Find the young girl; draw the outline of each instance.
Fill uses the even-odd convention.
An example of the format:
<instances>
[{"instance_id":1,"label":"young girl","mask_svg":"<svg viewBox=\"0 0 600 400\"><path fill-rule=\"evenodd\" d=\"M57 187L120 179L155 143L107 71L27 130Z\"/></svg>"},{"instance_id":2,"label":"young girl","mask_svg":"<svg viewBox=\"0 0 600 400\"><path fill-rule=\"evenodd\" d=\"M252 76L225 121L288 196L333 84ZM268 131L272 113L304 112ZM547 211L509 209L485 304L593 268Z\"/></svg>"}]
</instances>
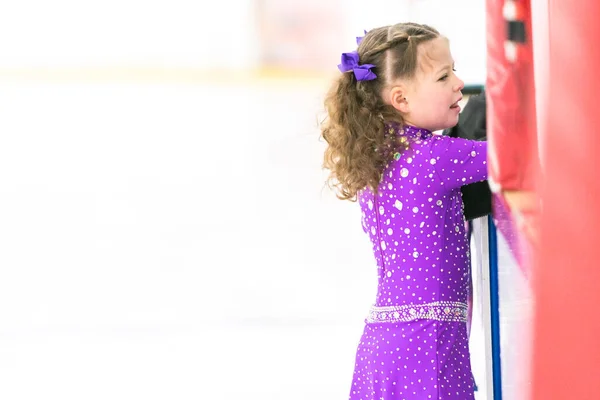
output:
<instances>
[{"instance_id":1,"label":"young girl","mask_svg":"<svg viewBox=\"0 0 600 400\"><path fill-rule=\"evenodd\" d=\"M322 135L328 144L323 163L330 172L329 183L336 189L340 198L359 202L362 210L362 226L372 241L379 282L376 300L370 311L358 349L350 396L350 400L371 400L474 399L474 388L471 371L466 322L470 277L469 255L460 186L487 179L486 143L436 135L431 132L454 126L458 120L463 82L454 74L454 64L447 39L429 26L410 23L403 23L372 30L358 40L358 51L342 54L341 71L325 100L328 117L322 124Z\"/></svg>"}]
</instances>

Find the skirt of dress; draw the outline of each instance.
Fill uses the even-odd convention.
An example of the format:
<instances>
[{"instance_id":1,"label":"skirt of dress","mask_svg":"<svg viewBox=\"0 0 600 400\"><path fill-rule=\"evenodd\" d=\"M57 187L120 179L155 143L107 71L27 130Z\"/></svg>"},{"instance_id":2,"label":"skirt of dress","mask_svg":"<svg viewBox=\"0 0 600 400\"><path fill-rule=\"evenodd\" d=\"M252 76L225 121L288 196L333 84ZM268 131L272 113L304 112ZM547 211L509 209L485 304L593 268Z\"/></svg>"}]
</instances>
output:
<instances>
[{"instance_id":1,"label":"skirt of dress","mask_svg":"<svg viewBox=\"0 0 600 400\"><path fill-rule=\"evenodd\" d=\"M349 400L474 400L474 385L469 353L467 327L465 322L420 319L408 322L367 322L357 351L355 368Z\"/></svg>"}]
</instances>

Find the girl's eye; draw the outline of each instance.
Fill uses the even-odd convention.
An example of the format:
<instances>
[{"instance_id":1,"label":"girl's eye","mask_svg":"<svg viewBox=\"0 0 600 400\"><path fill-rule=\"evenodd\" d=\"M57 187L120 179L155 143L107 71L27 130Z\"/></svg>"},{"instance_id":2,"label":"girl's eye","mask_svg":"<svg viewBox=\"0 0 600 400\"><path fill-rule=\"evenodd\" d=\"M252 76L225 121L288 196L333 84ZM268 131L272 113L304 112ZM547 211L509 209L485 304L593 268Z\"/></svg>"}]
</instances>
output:
<instances>
[{"instance_id":1,"label":"girl's eye","mask_svg":"<svg viewBox=\"0 0 600 400\"><path fill-rule=\"evenodd\" d=\"M454 68L451 70L454 72L458 71Z\"/></svg>"},{"instance_id":2,"label":"girl's eye","mask_svg":"<svg viewBox=\"0 0 600 400\"><path fill-rule=\"evenodd\" d=\"M447 79L448 77L448 75L446 74L440 78L439 81L443 81Z\"/></svg>"}]
</instances>

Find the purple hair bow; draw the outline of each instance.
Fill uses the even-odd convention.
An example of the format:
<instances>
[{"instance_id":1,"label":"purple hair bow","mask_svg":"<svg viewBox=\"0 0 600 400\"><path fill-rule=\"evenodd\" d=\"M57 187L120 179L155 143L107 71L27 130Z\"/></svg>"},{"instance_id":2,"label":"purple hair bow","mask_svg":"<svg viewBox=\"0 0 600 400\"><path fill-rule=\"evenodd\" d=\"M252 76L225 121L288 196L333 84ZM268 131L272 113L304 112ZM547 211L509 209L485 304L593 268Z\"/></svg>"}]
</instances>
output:
<instances>
[{"instance_id":1,"label":"purple hair bow","mask_svg":"<svg viewBox=\"0 0 600 400\"><path fill-rule=\"evenodd\" d=\"M359 58L357 50L349 53L343 53L341 57L341 64L338 65L338 69L342 72L347 72L352 70L355 76L358 81L364 81L373 80L377 77L375 73L370 70L376 65L371 64L367 64L359 65Z\"/></svg>"},{"instance_id":2,"label":"purple hair bow","mask_svg":"<svg viewBox=\"0 0 600 400\"><path fill-rule=\"evenodd\" d=\"M348 53L343 53L341 59L341 64L338 65L339 70L342 72L347 72L351 70L353 71L355 76L358 81L364 81L373 80L377 77L375 73L370 70L376 65L371 64L359 65L359 60L358 51ZM355 38L358 46L361 42L363 40L364 36ZM363 33L367 34L366 29Z\"/></svg>"},{"instance_id":3,"label":"purple hair bow","mask_svg":"<svg viewBox=\"0 0 600 400\"><path fill-rule=\"evenodd\" d=\"M364 36L360 36L362 37L356 37L357 46L358 44L359 46L362 40L363 40ZM367 32L365 29L364 32L365 36L367 33Z\"/></svg>"}]
</instances>

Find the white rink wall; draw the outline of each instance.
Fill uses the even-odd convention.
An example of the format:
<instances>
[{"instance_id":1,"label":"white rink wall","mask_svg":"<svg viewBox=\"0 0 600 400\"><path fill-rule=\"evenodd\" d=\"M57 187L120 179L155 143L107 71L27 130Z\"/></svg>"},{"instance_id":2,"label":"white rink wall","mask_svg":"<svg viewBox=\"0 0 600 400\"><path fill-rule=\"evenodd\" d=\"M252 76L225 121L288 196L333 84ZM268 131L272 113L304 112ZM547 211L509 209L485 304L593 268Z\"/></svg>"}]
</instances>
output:
<instances>
[{"instance_id":1,"label":"white rink wall","mask_svg":"<svg viewBox=\"0 0 600 400\"><path fill-rule=\"evenodd\" d=\"M131 67L190 67L211 69L216 68L249 68L255 66L257 42L255 20L253 16L253 0L224 0L213 2L186 0L164 0L149 2L138 0L77 1L73 0L24 0L5 4L0 17L0 67L101 67L108 66Z\"/></svg>"},{"instance_id":2,"label":"white rink wall","mask_svg":"<svg viewBox=\"0 0 600 400\"><path fill-rule=\"evenodd\" d=\"M188 0L157 1L150 3L137 0L109 0L101 2L23 0L4 5L0 20L0 70L16 68L97 68L110 67L133 68L183 68L237 70L253 69L259 66L259 21L257 17L258 0L226 0L210 3L210 11L207 2ZM347 38L346 47L338 52L346 51L355 45L355 37L376 26L409 20L430 24L449 37L460 74L467 84L482 84L485 79L485 2L474 0L455 0L450 2L443 0L372 0L365 9L365 3L357 0L344 1L334 18L341 20ZM311 6L318 8L318 0L297 2L298 11ZM337 53L331 55L333 71L339 57Z\"/></svg>"}]
</instances>

